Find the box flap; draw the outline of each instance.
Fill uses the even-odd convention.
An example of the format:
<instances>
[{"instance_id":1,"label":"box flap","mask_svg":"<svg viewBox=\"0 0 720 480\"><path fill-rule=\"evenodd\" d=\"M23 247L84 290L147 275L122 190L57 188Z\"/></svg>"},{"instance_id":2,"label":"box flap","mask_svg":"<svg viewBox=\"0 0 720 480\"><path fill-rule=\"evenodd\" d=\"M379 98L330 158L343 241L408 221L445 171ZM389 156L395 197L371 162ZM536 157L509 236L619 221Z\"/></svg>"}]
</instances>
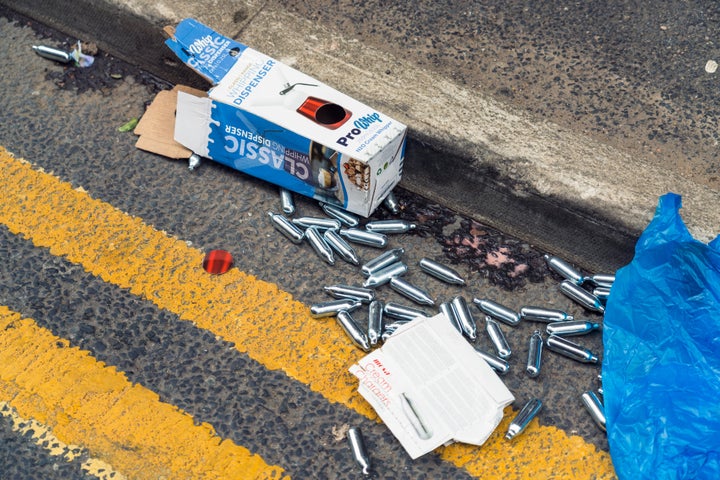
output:
<instances>
[{"instance_id":1,"label":"box flap","mask_svg":"<svg viewBox=\"0 0 720 480\"><path fill-rule=\"evenodd\" d=\"M194 19L183 19L176 28L166 27L165 31L171 36L165 43L184 63L208 80L213 84L217 84L227 73L236 61L236 57L248 47L240 43L221 35Z\"/></svg>"},{"instance_id":2,"label":"box flap","mask_svg":"<svg viewBox=\"0 0 720 480\"><path fill-rule=\"evenodd\" d=\"M200 97L183 92L179 92L177 99L177 110L174 134L175 139L182 141L182 144L189 148L194 152L203 157L210 157L208 149L208 139L210 135L210 131L212 102L208 97Z\"/></svg>"},{"instance_id":3,"label":"box flap","mask_svg":"<svg viewBox=\"0 0 720 480\"><path fill-rule=\"evenodd\" d=\"M174 140L175 118L177 95L179 91L187 92L197 96L206 96L205 92L189 87L178 85L171 90L159 92L140 120L134 131L139 137L136 143L137 148L171 158L180 159L188 159L193 152Z\"/></svg>"}]
</instances>

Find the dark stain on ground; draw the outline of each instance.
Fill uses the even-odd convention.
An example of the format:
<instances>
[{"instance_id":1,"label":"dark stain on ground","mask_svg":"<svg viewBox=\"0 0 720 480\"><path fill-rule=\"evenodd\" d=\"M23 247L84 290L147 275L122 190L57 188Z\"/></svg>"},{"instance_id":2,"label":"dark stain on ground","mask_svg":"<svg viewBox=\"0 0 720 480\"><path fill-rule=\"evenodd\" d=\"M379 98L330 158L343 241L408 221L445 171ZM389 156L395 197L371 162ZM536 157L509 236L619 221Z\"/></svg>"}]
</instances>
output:
<instances>
[{"instance_id":1,"label":"dark stain on ground","mask_svg":"<svg viewBox=\"0 0 720 480\"><path fill-rule=\"evenodd\" d=\"M469 218L464 217L460 218L459 227L448 233L448 228L456 224L458 216L454 211L400 188L395 188L394 193L398 203L399 213L395 214L386 208L379 208L372 217L376 219L384 219L397 218L416 223L419 227L407 233L426 237L431 236L436 239L451 264L464 264L469 266L471 270L478 272L492 284L511 291L523 286L528 282L541 282L550 273L542 254L529 244Z\"/></svg>"},{"instance_id":2,"label":"dark stain on ground","mask_svg":"<svg viewBox=\"0 0 720 480\"><path fill-rule=\"evenodd\" d=\"M123 78L130 76L134 77L137 82L148 87L153 93L166 89L172 88L171 84L157 77L100 50L93 43L81 43L83 53L93 56L94 60L92 65L85 68L71 63L63 66L63 71L48 71L46 78L51 81L61 90L75 91L78 95L88 91L97 91L105 95L109 95L112 89L121 83ZM0 5L0 16L25 27L30 28L44 41L43 45L71 53L77 46L78 41L83 42L83 39L72 38L58 31L10 10ZM49 58L46 62L55 62ZM28 55L34 54L31 50Z\"/></svg>"},{"instance_id":3,"label":"dark stain on ground","mask_svg":"<svg viewBox=\"0 0 720 480\"><path fill-rule=\"evenodd\" d=\"M125 76L131 75L140 83L148 87L154 92L170 88L169 84L146 72L140 70L101 51L94 56L95 60L92 66L85 68L71 64L64 67L62 72L53 71L48 73L46 78L54 83L59 89L74 91L79 95L89 90L98 91L106 95L110 94L113 87L119 84Z\"/></svg>"}]
</instances>

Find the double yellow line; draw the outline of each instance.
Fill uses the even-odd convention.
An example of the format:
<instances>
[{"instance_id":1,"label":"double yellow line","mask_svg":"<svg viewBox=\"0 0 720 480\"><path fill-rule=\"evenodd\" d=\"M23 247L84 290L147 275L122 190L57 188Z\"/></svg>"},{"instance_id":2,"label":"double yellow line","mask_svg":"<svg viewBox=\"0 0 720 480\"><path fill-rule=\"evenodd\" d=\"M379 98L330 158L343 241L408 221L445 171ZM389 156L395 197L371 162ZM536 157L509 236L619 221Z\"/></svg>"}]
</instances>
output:
<instances>
[{"instance_id":1,"label":"double yellow line","mask_svg":"<svg viewBox=\"0 0 720 480\"><path fill-rule=\"evenodd\" d=\"M203 253L123 212L50 175L32 168L28 163L14 158L0 146L0 191L4 200L0 206L0 220L12 233L22 235L39 247L48 248L53 255L64 257L107 282L124 288L235 344L236 348L270 369L283 370L289 377L304 383L330 401L342 404L371 419L377 416L356 392L357 382L347 370L363 353L342 340L344 334L334 323L314 320L309 316L308 308L274 285L234 269L222 276L207 275L201 268ZM439 450L441 457L475 476L485 478L615 478L609 456L577 437L569 437L562 430L535 425L512 443L505 442L499 433L506 427L505 422L482 448L456 444ZM93 456L96 447L84 443ZM24 415L37 418L29 409Z\"/></svg>"},{"instance_id":2,"label":"double yellow line","mask_svg":"<svg viewBox=\"0 0 720 480\"><path fill-rule=\"evenodd\" d=\"M169 404L161 402L157 394L139 385L130 383L124 374L102 364L88 354L40 327L32 319L24 319L4 306L0 309L0 398L9 404L19 417L36 421L35 428L47 427L52 436L64 443L85 446L95 459L83 466L88 473L92 472L93 464L102 461L106 469L110 466L128 478L200 479L280 478L281 468L269 466L258 456L228 440L220 439L209 424L195 425L192 417ZM61 453L67 458L69 449L61 449Z\"/></svg>"}]
</instances>

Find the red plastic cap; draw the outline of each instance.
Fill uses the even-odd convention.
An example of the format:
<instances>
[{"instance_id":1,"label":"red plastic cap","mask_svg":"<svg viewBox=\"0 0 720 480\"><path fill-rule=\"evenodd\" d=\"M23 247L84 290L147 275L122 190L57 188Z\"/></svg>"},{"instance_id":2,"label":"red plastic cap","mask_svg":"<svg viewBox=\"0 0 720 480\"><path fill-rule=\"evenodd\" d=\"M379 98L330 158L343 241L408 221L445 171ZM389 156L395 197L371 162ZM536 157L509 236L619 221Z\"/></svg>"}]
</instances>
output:
<instances>
[{"instance_id":1,"label":"red plastic cap","mask_svg":"<svg viewBox=\"0 0 720 480\"><path fill-rule=\"evenodd\" d=\"M213 274L222 274L227 272L233 265L233 259L231 254L227 251L218 249L219 250L213 250L207 253L203 261L203 267L206 272Z\"/></svg>"}]
</instances>

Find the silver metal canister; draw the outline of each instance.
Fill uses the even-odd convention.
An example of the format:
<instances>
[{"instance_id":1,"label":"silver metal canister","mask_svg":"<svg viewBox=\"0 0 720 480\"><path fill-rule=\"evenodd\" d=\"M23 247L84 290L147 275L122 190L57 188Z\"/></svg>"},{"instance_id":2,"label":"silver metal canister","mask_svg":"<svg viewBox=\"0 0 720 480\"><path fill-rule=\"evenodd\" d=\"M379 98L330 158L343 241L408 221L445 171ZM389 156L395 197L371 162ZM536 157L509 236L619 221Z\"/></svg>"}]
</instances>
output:
<instances>
[{"instance_id":1,"label":"silver metal canister","mask_svg":"<svg viewBox=\"0 0 720 480\"><path fill-rule=\"evenodd\" d=\"M405 233L416 228L416 224L403 220L379 220L377 221L368 222L365 226L365 230L367 231L385 234L392 234Z\"/></svg>"},{"instance_id":2,"label":"silver metal canister","mask_svg":"<svg viewBox=\"0 0 720 480\"><path fill-rule=\"evenodd\" d=\"M527 402L521 410L511 422L505 437L506 439L511 440L524 431L532 419L536 417L542 406L542 401L536 398L533 398Z\"/></svg>"},{"instance_id":3,"label":"silver metal canister","mask_svg":"<svg viewBox=\"0 0 720 480\"><path fill-rule=\"evenodd\" d=\"M334 229L328 229L323 232L323 238L330 247L345 261L354 265L359 265L360 262L356 252Z\"/></svg>"},{"instance_id":4,"label":"silver metal canister","mask_svg":"<svg viewBox=\"0 0 720 480\"><path fill-rule=\"evenodd\" d=\"M575 321L563 322L556 322L547 325L546 332L550 335L554 335L566 337L571 336L584 335L601 328L601 324L584 320L573 320Z\"/></svg>"},{"instance_id":5,"label":"silver metal canister","mask_svg":"<svg viewBox=\"0 0 720 480\"><path fill-rule=\"evenodd\" d=\"M424 311L393 302L387 302L384 307L383 311L386 316L392 318L402 320L412 320L418 317L427 316L427 315Z\"/></svg>"},{"instance_id":6,"label":"silver metal canister","mask_svg":"<svg viewBox=\"0 0 720 480\"><path fill-rule=\"evenodd\" d=\"M592 290L592 294L600 300L601 302L606 303L610 295L611 288L609 287L602 286L600 287L596 287Z\"/></svg>"},{"instance_id":7,"label":"silver metal canister","mask_svg":"<svg viewBox=\"0 0 720 480\"><path fill-rule=\"evenodd\" d=\"M401 260L402 256L404 253L404 249L400 247L388 250L376 257L361 266L361 271L363 275L368 276L375 272L380 270Z\"/></svg>"},{"instance_id":8,"label":"silver metal canister","mask_svg":"<svg viewBox=\"0 0 720 480\"><path fill-rule=\"evenodd\" d=\"M353 456L356 461L361 467L363 475L369 475L370 473L371 463L370 458L367 452L363 437L360 428L356 427L352 427L347 431L347 436Z\"/></svg>"},{"instance_id":9,"label":"silver metal canister","mask_svg":"<svg viewBox=\"0 0 720 480\"><path fill-rule=\"evenodd\" d=\"M428 258L422 258L419 262L420 269L424 272L438 279L447 283L459 285L465 285L465 281L458 272L453 269Z\"/></svg>"},{"instance_id":10,"label":"silver metal canister","mask_svg":"<svg viewBox=\"0 0 720 480\"><path fill-rule=\"evenodd\" d=\"M532 306L525 306L520 309L519 313L521 320L550 323L551 322L567 321L573 320L573 316L561 310Z\"/></svg>"},{"instance_id":11,"label":"silver metal canister","mask_svg":"<svg viewBox=\"0 0 720 480\"><path fill-rule=\"evenodd\" d=\"M351 299L341 299L325 302L318 303L311 305L310 310L311 316L314 318L325 318L335 316L339 313L338 312L343 310L351 312L361 307L362 305L362 301Z\"/></svg>"},{"instance_id":12,"label":"silver metal canister","mask_svg":"<svg viewBox=\"0 0 720 480\"><path fill-rule=\"evenodd\" d=\"M302 228L315 227L322 230L327 229L334 229L336 230L341 228L341 222L338 220L333 218L317 217L312 217L306 216L304 217L296 218L292 220L294 224Z\"/></svg>"},{"instance_id":13,"label":"silver metal canister","mask_svg":"<svg viewBox=\"0 0 720 480\"><path fill-rule=\"evenodd\" d=\"M380 233L370 232L356 228L341 228L338 233L351 242L376 248L384 248L387 246L388 242L387 236Z\"/></svg>"},{"instance_id":14,"label":"silver metal canister","mask_svg":"<svg viewBox=\"0 0 720 480\"><path fill-rule=\"evenodd\" d=\"M323 210L327 215L340 221L344 225L348 227L354 227L358 226L360 222L357 216L337 206L321 202L320 205Z\"/></svg>"},{"instance_id":15,"label":"silver metal canister","mask_svg":"<svg viewBox=\"0 0 720 480\"><path fill-rule=\"evenodd\" d=\"M581 397L583 404L593 420L604 431L606 431L606 419L603 405L595 393L591 391L585 391Z\"/></svg>"},{"instance_id":16,"label":"silver metal canister","mask_svg":"<svg viewBox=\"0 0 720 480\"><path fill-rule=\"evenodd\" d=\"M604 313L605 308L599 298L581 287L565 279L560 285L561 292L580 305L589 310L601 313Z\"/></svg>"},{"instance_id":17,"label":"silver metal canister","mask_svg":"<svg viewBox=\"0 0 720 480\"><path fill-rule=\"evenodd\" d=\"M394 214L400 213L399 203L396 198L392 190L386 197L383 201L383 205Z\"/></svg>"},{"instance_id":18,"label":"silver metal canister","mask_svg":"<svg viewBox=\"0 0 720 480\"><path fill-rule=\"evenodd\" d=\"M549 268L556 272L564 278L578 285L582 284L584 281L584 277L580 272L567 262L561 258L545 254L544 258Z\"/></svg>"},{"instance_id":19,"label":"silver metal canister","mask_svg":"<svg viewBox=\"0 0 720 480\"><path fill-rule=\"evenodd\" d=\"M292 192L286 189L281 187L280 192L281 205L283 213L287 215L293 215L296 211L294 201L292 196Z\"/></svg>"},{"instance_id":20,"label":"silver metal canister","mask_svg":"<svg viewBox=\"0 0 720 480\"><path fill-rule=\"evenodd\" d=\"M520 317L518 313L511 309L491 300L474 298L473 301L482 312L502 322L511 326L516 326L520 321Z\"/></svg>"},{"instance_id":21,"label":"silver metal canister","mask_svg":"<svg viewBox=\"0 0 720 480\"><path fill-rule=\"evenodd\" d=\"M614 283L616 278L615 274L595 274L585 279L597 287L603 287L610 288Z\"/></svg>"},{"instance_id":22,"label":"silver metal canister","mask_svg":"<svg viewBox=\"0 0 720 480\"><path fill-rule=\"evenodd\" d=\"M336 284L334 285L326 286L322 289L336 298L346 298L360 301L364 303L369 303L375 300L375 291L367 288L340 284Z\"/></svg>"},{"instance_id":23,"label":"silver metal canister","mask_svg":"<svg viewBox=\"0 0 720 480\"><path fill-rule=\"evenodd\" d=\"M301 230L289 220L282 215L271 212L268 212L273 227L295 244L300 244L304 238L304 232Z\"/></svg>"},{"instance_id":24,"label":"silver metal canister","mask_svg":"<svg viewBox=\"0 0 720 480\"><path fill-rule=\"evenodd\" d=\"M391 278L389 282L391 288L397 292L419 304L431 306L435 305L435 301L427 292L397 276Z\"/></svg>"},{"instance_id":25,"label":"silver metal canister","mask_svg":"<svg viewBox=\"0 0 720 480\"><path fill-rule=\"evenodd\" d=\"M404 275L408 269L407 265L401 262L397 262L395 263L375 272L369 276L363 284L364 287L373 288L386 284L394 277Z\"/></svg>"},{"instance_id":26,"label":"silver metal canister","mask_svg":"<svg viewBox=\"0 0 720 480\"><path fill-rule=\"evenodd\" d=\"M529 376L533 378L538 377L541 371L542 358L543 340L541 333L536 329L530 338L526 371Z\"/></svg>"},{"instance_id":27,"label":"silver metal canister","mask_svg":"<svg viewBox=\"0 0 720 480\"><path fill-rule=\"evenodd\" d=\"M373 346L377 345L381 338L384 328L384 314L383 310L384 306L384 302L380 300L374 300L370 302L368 309L368 337L370 345Z\"/></svg>"},{"instance_id":28,"label":"silver metal canister","mask_svg":"<svg viewBox=\"0 0 720 480\"><path fill-rule=\"evenodd\" d=\"M489 366L495 370L498 374L503 375L509 371L510 367L509 363L495 355L475 347L476 352L487 362Z\"/></svg>"},{"instance_id":29,"label":"silver metal canister","mask_svg":"<svg viewBox=\"0 0 720 480\"><path fill-rule=\"evenodd\" d=\"M469 309L466 300L461 296L456 296L451 300L450 304L456 318L462 329L463 334L472 341L477 340L477 327L476 322Z\"/></svg>"},{"instance_id":30,"label":"silver metal canister","mask_svg":"<svg viewBox=\"0 0 720 480\"><path fill-rule=\"evenodd\" d=\"M305 237L319 257L323 259L327 264L334 265L335 261L333 252L331 248L324 239L318 228L313 226L314 227L308 227L305 231Z\"/></svg>"},{"instance_id":31,"label":"silver metal canister","mask_svg":"<svg viewBox=\"0 0 720 480\"><path fill-rule=\"evenodd\" d=\"M506 359L510 357L512 352L504 334L500 328L498 323L490 316L486 315L485 320L487 333L493 344L499 357L503 359Z\"/></svg>"},{"instance_id":32,"label":"silver metal canister","mask_svg":"<svg viewBox=\"0 0 720 480\"><path fill-rule=\"evenodd\" d=\"M370 352L370 344L367 335L357 324L349 312L344 310L338 312L336 319L337 323L343 328L354 344L366 352Z\"/></svg>"},{"instance_id":33,"label":"silver metal canister","mask_svg":"<svg viewBox=\"0 0 720 480\"><path fill-rule=\"evenodd\" d=\"M583 363L598 363L598 357L591 351L563 337L555 335L550 335L546 341L546 346L551 350L567 357Z\"/></svg>"},{"instance_id":34,"label":"silver metal canister","mask_svg":"<svg viewBox=\"0 0 720 480\"><path fill-rule=\"evenodd\" d=\"M44 58L67 64L73 61L74 59L71 53L60 50L52 47L42 46L32 46L32 49L40 56Z\"/></svg>"}]
</instances>

